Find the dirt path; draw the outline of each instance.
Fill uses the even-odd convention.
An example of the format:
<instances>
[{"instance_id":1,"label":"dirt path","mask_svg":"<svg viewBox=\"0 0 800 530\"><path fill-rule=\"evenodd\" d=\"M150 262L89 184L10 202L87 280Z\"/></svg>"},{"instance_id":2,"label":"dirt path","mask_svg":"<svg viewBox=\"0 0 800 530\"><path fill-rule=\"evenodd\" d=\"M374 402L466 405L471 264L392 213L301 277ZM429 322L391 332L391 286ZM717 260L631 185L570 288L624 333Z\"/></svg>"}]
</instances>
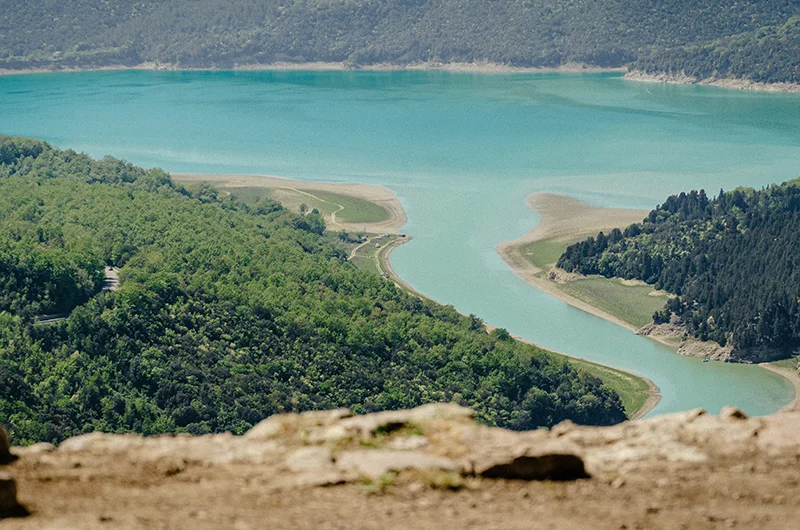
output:
<instances>
[{"instance_id":1,"label":"dirt path","mask_svg":"<svg viewBox=\"0 0 800 530\"><path fill-rule=\"evenodd\" d=\"M407 221L407 217L400 201L392 191L382 186L361 184L333 183L294 180L271 176L211 174L173 174L172 178L177 182L191 183L209 182L219 186L232 187L261 187L279 192L283 190L313 198L318 201L338 207L336 211L325 217L326 222L336 230L359 231L375 233L385 233L398 234ZM366 223L351 223L341 222L335 215L345 209L342 205L326 200L314 195L314 191L336 194L351 197L375 204L387 212L387 218L381 221ZM285 205L290 208L294 205Z\"/></svg>"},{"instance_id":2,"label":"dirt path","mask_svg":"<svg viewBox=\"0 0 800 530\"><path fill-rule=\"evenodd\" d=\"M104 283L102 291L109 291L113 292L118 291L120 286L119 275L119 269L115 267L110 267L106 266L104 272ZM37 324L51 324L60 322L68 318L70 313L60 313L62 314L44 315L38 317Z\"/></svg>"}]
</instances>

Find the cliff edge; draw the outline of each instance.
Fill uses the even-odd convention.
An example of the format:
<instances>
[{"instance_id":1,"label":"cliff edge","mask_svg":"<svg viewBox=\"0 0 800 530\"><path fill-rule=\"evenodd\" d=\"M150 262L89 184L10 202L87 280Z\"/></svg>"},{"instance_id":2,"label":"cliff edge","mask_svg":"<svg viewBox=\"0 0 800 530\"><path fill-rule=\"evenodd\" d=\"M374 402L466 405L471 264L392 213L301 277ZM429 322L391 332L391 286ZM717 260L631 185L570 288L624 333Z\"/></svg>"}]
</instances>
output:
<instances>
[{"instance_id":1,"label":"cliff edge","mask_svg":"<svg viewBox=\"0 0 800 530\"><path fill-rule=\"evenodd\" d=\"M47 444L9 450L6 435L0 435L0 509L4 528L471 528L794 528L800 503L800 410L790 410L769 417L750 418L730 407L715 417L698 410L602 428L563 423L548 431L515 432L476 424L472 411L452 404L433 404L414 409L355 416L346 410L272 416L241 437L227 435L145 437L94 433L68 439L57 448Z\"/></svg>"}]
</instances>

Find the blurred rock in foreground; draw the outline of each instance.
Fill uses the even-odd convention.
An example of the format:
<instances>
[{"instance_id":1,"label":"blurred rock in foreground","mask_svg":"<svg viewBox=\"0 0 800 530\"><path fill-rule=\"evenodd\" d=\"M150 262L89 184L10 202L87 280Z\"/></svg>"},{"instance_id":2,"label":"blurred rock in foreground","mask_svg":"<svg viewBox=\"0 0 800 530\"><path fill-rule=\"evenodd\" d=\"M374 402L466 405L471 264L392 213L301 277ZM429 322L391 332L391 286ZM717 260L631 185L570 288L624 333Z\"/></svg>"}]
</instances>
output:
<instances>
[{"instance_id":1,"label":"blurred rock in foreground","mask_svg":"<svg viewBox=\"0 0 800 530\"><path fill-rule=\"evenodd\" d=\"M266 419L242 437L228 435L144 437L95 433L70 439L57 448L47 444L10 449L20 459L0 469L16 479L17 500L30 511L29 517L4 519L2 528L348 528L728 528L795 528L800 510L800 412L791 411L764 418L750 418L730 407L717 418L698 410L602 428L561 424L549 431L515 432L477 425L470 410L450 404L440 404L355 417L347 410L280 415Z\"/></svg>"}]
</instances>

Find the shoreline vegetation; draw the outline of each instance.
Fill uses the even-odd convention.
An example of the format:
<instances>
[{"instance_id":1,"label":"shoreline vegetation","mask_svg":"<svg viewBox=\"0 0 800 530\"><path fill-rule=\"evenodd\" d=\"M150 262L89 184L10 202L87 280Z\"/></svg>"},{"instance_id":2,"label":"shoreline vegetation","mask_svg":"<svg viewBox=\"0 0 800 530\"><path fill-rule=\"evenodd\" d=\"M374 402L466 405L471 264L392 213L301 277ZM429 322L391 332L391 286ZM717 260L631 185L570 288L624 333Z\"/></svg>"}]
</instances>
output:
<instances>
[{"instance_id":1,"label":"shoreline vegetation","mask_svg":"<svg viewBox=\"0 0 800 530\"><path fill-rule=\"evenodd\" d=\"M311 208L315 204L314 199L336 203L338 197L347 197L373 204L387 213L388 217L378 223L371 219L361 223L342 223L340 217L347 210L339 204L334 204L338 209L332 212L319 209L331 231L349 231L367 234L361 243L350 249L350 260L360 268L381 275L401 289L415 296L440 303L418 291L399 276L391 266L390 255L394 249L412 239L399 233L408 219L398 197L390 190L381 186L373 185L302 181L270 176L206 174L171 174L174 180L182 184L195 184L208 183L224 191L247 193L252 188L266 189L269 197L283 203L285 207L296 211L302 200ZM656 407L661 398L659 388L649 379L644 376L542 347L528 340L512 335L515 340L565 358L573 365L601 379L619 394L630 420L640 419ZM497 327L485 322L486 331L491 333Z\"/></svg>"},{"instance_id":2,"label":"shoreline vegetation","mask_svg":"<svg viewBox=\"0 0 800 530\"><path fill-rule=\"evenodd\" d=\"M124 65L114 65L84 68L66 67L56 64L50 67L41 67L26 69L14 69L0 68L0 76L27 75L36 74L117 71L193 71L207 72L220 71L245 72L270 71L358 71L381 72L412 71L437 71L457 73L496 74L535 73L623 73L622 79L629 81L674 84L691 84L759 92L786 93L800 92L800 84L783 82L763 83L740 78L699 78L683 74L673 74L665 72L650 73L625 67L603 67L580 63L570 62L554 67L523 67L486 61L466 62L446 62L430 61L401 64L386 62L370 64L355 64L344 61L334 62L314 61L312 62L278 62L266 64L256 64L236 65L231 68L203 67L185 67L175 64L147 62L132 66Z\"/></svg>"},{"instance_id":3,"label":"shoreline vegetation","mask_svg":"<svg viewBox=\"0 0 800 530\"><path fill-rule=\"evenodd\" d=\"M646 217L649 210L618 209L594 207L569 197L546 193L534 193L527 197L526 205L542 218L535 228L516 240L500 243L495 250L518 276L534 287L576 308L661 343L686 355L701 356L705 353L714 351L714 343L705 343L668 334L658 334L660 328L652 325L652 312L646 312L653 307L648 302L664 305L668 293L657 291L643 282L597 277L585 277L556 269L555 263L566 246L602 232L608 232L614 228L623 228ZM789 407L795 406L800 398L800 374L791 368L762 363L758 365L782 376L790 382L795 392L795 398ZM643 330L655 328L655 333L647 333ZM643 322L646 317L651 323ZM626 311L633 306L634 311Z\"/></svg>"}]
</instances>

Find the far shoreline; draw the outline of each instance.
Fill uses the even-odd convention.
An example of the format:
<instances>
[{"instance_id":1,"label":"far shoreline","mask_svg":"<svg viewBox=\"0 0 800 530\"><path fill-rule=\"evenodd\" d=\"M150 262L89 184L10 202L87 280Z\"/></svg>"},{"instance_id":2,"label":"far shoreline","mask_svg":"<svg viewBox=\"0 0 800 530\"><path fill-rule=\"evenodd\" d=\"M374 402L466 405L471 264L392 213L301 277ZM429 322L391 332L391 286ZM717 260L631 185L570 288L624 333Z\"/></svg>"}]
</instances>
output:
<instances>
[{"instance_id":1,"label":"far shoreline","mask_svg":"<svg viewBox=\"0 0 800 530\"><path fill-rule=\"evenodd\" d=\"M763 83L741 78L698 78L682 74L677 75L664 72L652 74L624 66L616 67L603 67L581 63L570 62L552 67L527 67L487 61L455 62L424 61L402 64L387 62L367 64L352 64L345 61L311 61L307 62L278 62L263 64L248 64L219 67L193 67L167 63L147 62L136 65L110 65L90 67L63 66L59 64L29 68L0 68L0 77L22 75L61 73L138 71L193 72L287 72L292 71L337 72L379 72L434 71L457 73L492 74L611 73L623 74L621 78L628 81L685 85L698 85L755 92L778 93L800 93L800 84L783 82Z\"/></svg>"},{"instance_id":2,"label":"far shoreline","mask_svg":"<svg viewBox=\"0 0 800 530\"><path fill-rule=\"evenodd\" d=\"M172 173L171 177L177 182L187 184L207 182L219 187L236 188L257 187L269 190L288 190L320 200L312 194L315 192L332 193L361 200L375 205L384 210L388 216L385 220L360 223L348 223L337 219L335 212L324 218L330 230L361 231L379 233L399 234L407 221L405 210L394 192L383 186L371 184L337 183L291 179L269 175L205 174ZM343 207L337 204L341 211Z\"/></svg>"},{"instance_id":3,"label":"far shoreline","mask_svg":"<svg viewBox=\"0 0 800 530\"><path fill-rule=\"evenodd\" d=\"M522 253L524 245L552 238L572 242L596 235L601 231L607 232L614 228L640 221L648 214L649 210L629 210L592 207L569 197L547 193L533 193L526 198L526 206L542 218L538 224L526 234L515 240L503 242L497 245L496 251L516 275L539 290L556 298L580 310L606 320L636 333L637 328L615 316L574 297L556 287L553 282L540 276L545 271L529 262ZM593 212L607 213L606 218L592 219ZM661 342L672 347L672 343Z\"/></svg>"},{"instance_id":4,"label":"far shoreline","mask_svg":"<svg viewBox=\"0 0 800 530\"><path fill-rule=\"evenodd\" d=\"M796 370L776 366L769 363L760 363L758 366L782 377L788 381L792 386L794 393L794 399L778 412L793 411L800 411L800 373Z\"/></svg>"},{"instance_id":5,"label":"far shoreline","mask_svg":"<svg viewBox=\"0 0 800 530\"><path fill-rule=\"evenodd\" d=\"M629 70L625 67L601 67L578 63L568 63L552 67L525 67L487 61L465 62L444 62L430 61L399 64L387 62L361 65L344 62L309 61L311 62L278 62L266 64L255 64L235 65L231 67L188 67L172 64L147 62L132 66L126 65L112 65L86 68L65 66L39 67L19 69L0 68L0 76L27 75L32 74L119 71L172 71L205 72L313 71L385 72L406 71L439 71L457 73L496 74L537 73L618 73L625 74Z\"/></svg>"}]
</instances>

